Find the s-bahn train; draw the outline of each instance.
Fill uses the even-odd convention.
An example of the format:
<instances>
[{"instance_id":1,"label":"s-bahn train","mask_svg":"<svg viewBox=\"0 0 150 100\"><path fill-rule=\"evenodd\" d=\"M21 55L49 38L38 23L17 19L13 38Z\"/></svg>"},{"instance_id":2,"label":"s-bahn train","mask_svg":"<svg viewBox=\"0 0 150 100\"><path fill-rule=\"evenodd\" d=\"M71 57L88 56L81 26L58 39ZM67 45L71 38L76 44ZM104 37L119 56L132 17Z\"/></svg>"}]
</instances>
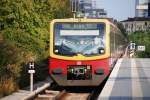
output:
<instances>
[{"instance_id":1,"label":"s-bahn train","mask_svg":"<svg viewBox=\"0 0 150 100\"><path fill-rule=\"evenodd\" d=\"M80 18L76 19L70 18L72 19L54 19L50 24L50 50L49 69L49 73L52 79L60 86L97 86L101 84L108 75L109 75L112 68L117 59L123 54L126 46L126 43L125 38L120 31L112 22L107 19L92 19Z\"/></svg>"}]
</instances>

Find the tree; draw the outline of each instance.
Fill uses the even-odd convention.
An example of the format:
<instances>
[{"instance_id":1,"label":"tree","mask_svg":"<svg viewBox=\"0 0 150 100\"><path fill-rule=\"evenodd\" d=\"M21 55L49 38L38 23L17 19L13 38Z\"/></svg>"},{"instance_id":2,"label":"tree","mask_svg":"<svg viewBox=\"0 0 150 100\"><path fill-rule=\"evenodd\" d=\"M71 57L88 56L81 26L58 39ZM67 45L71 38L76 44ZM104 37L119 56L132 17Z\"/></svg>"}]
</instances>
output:
<instances>
[{"instance_id":1,"label":"tree","mask_svg":"<svg viewBox=\"0 0 150 100\"><path fill-rule=\"evenodd\" d=\"M118 22L117 21L117 26L125 37L127 37L127 34L125 28L124 28L122 23Z\"/></svg>"},{"instance_id":2,"label":"tree","mask_svg":"<svg viewBox=\"0 0 150 100\"><path fill-rule=\"evenodd\" d=\"M69 8L70 0L0 0L0 43L1 41L0 48L0 73L1 77L8 76L6 77L10 76L10 79L7 81L13 81L17 86L18 80L21 85L22 86L26 86L23 82L28 80L27 77L27 72L22 72L26 70L24 66L25 66L27 57L30 56L35 56L36 64L38 64L38 74L35 75L39 77L35 80L42 80L47 75L46 73L44 77L43 74L48 72L47 67L48 50L49 36L49 23L52 19L59 18L67 18L71 16L71 12ZM6 72L10 74L8 74L4 73ZM20 80L21 76L22 80ZM7 86L11 86L13 85L9 85Z\"/></svg>"}]
</instances>

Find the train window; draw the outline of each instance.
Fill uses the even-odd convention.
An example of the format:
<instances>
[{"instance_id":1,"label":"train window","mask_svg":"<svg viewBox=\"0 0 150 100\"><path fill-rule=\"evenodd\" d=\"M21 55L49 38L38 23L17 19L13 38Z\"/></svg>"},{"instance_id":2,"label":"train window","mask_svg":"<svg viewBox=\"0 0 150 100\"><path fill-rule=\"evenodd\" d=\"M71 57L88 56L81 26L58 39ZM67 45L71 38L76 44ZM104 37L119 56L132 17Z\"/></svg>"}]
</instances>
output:
<instances>
[{"instance_id":1,"label":"train window","mask_svg":"<svg viewBox=\"0 0 150 100\"><path fill-rule=\"evenodd\" d=\"M54 53L58 55L67 56L74 56L78 54L83 54L81 55L88 56L99 55L104 54L105 50L105 24L103 23L57 23L55 24L54 44ZM99 49L100 48L102 49Z\"/></svg>"},{"instance_id":2,"label":"train window","mask_svg":"<svg viewBox=\"0 0 150 100\"><path fill-rule=\"evenodd\" d=\"M94 30L98 28L98 24L94 23L96 24L92 23L61 23L63 24L59 24L59 28L61 28L63 30L91 30L89 29ZM58 25L57 23L56 25Z\"/></svg>"},{"instance_id":3,"label":"train window","mask_svg":"<svg viewBox=\"0 0 150 100\"><path fill-rule=\"evenodd\" d=\"M94 36L98 36L99 34L99 30L60 30L60 36L91 36L89 35Z\"/></svg>"}]
</instances>

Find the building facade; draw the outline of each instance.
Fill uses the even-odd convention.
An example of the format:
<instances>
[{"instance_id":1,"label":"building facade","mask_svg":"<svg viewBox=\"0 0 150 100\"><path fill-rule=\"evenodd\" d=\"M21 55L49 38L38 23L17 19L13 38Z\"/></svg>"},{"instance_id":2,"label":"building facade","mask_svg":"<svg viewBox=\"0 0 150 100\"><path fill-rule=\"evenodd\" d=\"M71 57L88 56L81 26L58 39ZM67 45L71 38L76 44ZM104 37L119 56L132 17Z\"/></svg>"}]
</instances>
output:
<instances>
[{"instance_id":1,"label":"building facade","mask_svg":"<svg viewBox=\"0 0 150 100\"><path fill-rule=\"evenodd\" d=\"M135 15L137 17L150 17L150 0L136 0L136 4Z\"/></svg>"},{"instance_id":2,"label":"building facade","mask_svg":"<svg viewBox=\"0 0 150 100\"><path fill-rule=\"evenodd\" d=\"M126 20L120 22L123 24L123 25L127 33L130 33L128 34L138 31L145 31L149 30L150 26L150 0L136 0L135 17L133 18L129 18Z\"/></svg>"},{"instance_id":3,"label":"building facade","mask_svg":"<svg viewBox=\"0 0 150 100\"><path fill-rule=\"evenodd\" d=\"M79 10L82 11L86 10L87 9L92 9L92 0L79 0Z\"/></svg>"},{"instance_id":4,"label":"building facade","mask_svg":"<svg viewBox=\"0 0 150 100\"><path fill-rule=\"evenodd\" d=\"M106 18L107 16L107 14L105 10L103 9L86 9L84 12L84 17L91 18Z\"/></svg>"},{"instance_id":5,"label":"building facade","mask_svg":"<svg viewBox=\"0 0 150 100\"><path fill-rule=\"evenodd\" d=\"M133 18L129 18L126 20L120 22L122 23L124 28L125 28L126 32L130 34L131 33L138 31L147 31L150 27L150 18L146 17L137 17Z\"/></svg>"},{"instance_id":6,"label":"building facade","mask_svg":"<svg viewBox=\"0 0 150 100\"><path fill-rule=\"evenodd\" d=\"M83 17L92 18L103 18L107 17L107 12L103 9L97 9L95 3L96 5L95 1L96 2L95 0L71 0L71 3L73 1L74 2L78 2L76 3L78 8L77 7L77 12L78 12L77 16L80 15L78 16L82 15Z\"/></svg>"}]
</instances>

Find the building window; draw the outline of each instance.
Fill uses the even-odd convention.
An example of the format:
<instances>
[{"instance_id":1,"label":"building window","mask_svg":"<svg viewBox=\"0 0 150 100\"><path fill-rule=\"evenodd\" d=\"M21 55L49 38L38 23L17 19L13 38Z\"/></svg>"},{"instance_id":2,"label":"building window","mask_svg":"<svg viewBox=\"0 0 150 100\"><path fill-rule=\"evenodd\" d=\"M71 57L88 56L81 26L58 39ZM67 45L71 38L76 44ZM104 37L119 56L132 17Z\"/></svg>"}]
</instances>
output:
<instances>
[{"instance_id":1,"label":"building window","mask_svg":"<svg viewBox=\"0 0 150 100\"><path fill-rule=\"evenodd\" d=\"M143 5L148 4L149 0L139 0L139 4Z\"/></svg>"},{"instance_id":2,"label":"building window","mask_svg":"<svg viewBox=\"0 0 150 100\"><path fill-rule=\"evenodd\" d=\"M145 22L145 26L147 27L147 22Z\"/></svg>"},{"instance_id":3,"label":"building window","mask_svg":"<svg viewBox=\"0 0 150 100\"><path fill-rule=\"evenodd\" d=\"M148 15L148 10L139 10L138 13L138 17L147 17Z\"/></svg>"},{"instance_id":4,"label":"building window","mask_svg":"<svg viewBox=\"0 0 150 100\"><path fill-rule=\"evenodd\" d=\"M128 28L128 24L126 22L125 27L126 28Z\"/></svg>"}]
</instances>

